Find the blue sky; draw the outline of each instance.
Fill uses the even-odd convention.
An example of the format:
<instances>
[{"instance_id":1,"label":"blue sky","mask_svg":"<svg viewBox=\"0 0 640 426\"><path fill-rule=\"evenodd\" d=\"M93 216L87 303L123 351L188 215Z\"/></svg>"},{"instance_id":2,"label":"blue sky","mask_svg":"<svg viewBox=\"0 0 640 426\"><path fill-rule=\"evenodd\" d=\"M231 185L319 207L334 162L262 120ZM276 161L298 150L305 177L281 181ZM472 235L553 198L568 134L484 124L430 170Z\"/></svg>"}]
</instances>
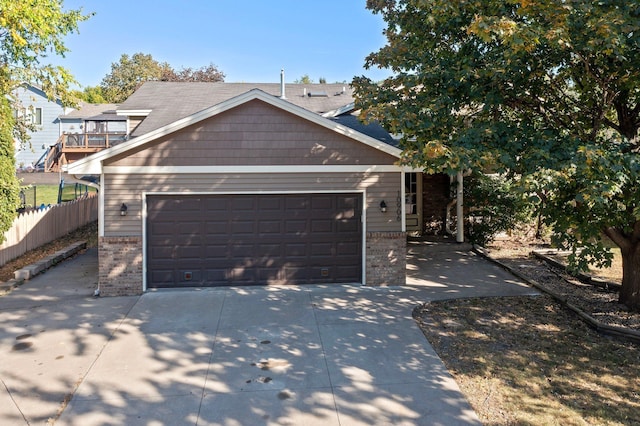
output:
<instances>
[{"instance_id":1,"label":"blue sky","mask_svg":"<svg viewBox=\"0 0 640 426\"><path fill-rule=\"evenodd\" d=\"M84 12L95 12L95 16L80 24L80 32L66 37L66 46L71 50L64 59L53 60L70 70L82 86L95 86L110 72L112 62L117 62L122 54L144 53L161 62L167 62L174 68L190 67L197 68L213 63L226 75L226 82L279 82L281 68L285 68L286 82L292 82L307 73L315 83L322 76L329 82L351 81L355 75L365 75L377 81L389 75L387 70L364 70L365 57L385 44L382 19L365 8L366 0L194 0L190 1L148 0L64 0L64 10L82 8Z\"/></svg>"}]
</instances>

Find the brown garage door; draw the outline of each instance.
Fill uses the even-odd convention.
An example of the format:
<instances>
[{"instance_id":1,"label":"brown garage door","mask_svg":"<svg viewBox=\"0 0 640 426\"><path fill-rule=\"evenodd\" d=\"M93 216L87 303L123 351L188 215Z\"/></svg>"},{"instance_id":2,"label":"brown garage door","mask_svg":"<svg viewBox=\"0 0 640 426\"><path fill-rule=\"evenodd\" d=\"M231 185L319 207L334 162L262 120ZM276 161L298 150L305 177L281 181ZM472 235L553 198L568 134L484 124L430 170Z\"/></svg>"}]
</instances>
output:
<instances>
[{"instance_id":1,"label":"brown garage door","mask_svg":"<svg viewBox=\"0 0 640 426\"><path fill-rule=\"evenodd\" d=\"M360 194L284 194L273 195L238 194L232 195L174 196L148 196L147 201L147 287L163 287L336 283L361 282L362 270L362 203Z\"/></svg>"}]
</instances>

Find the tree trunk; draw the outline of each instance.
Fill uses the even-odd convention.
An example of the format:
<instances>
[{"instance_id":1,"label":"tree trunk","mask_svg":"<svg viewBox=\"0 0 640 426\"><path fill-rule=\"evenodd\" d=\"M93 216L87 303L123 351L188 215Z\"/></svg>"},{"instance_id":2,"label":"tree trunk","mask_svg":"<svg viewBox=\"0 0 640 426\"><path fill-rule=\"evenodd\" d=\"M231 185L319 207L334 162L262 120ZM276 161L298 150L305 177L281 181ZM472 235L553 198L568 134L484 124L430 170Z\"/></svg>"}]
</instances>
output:
<instances>
[{"instance_id":1,"label":"tree trunk","mask_svg":"<svg viewBox=\"0 0 640 426\"><path fill-rule=\"evenodd\" d=\"M622 289L621 287L619 298L620 303L624 304L633 310L640 311L640 241L634 241L625 248L621 249L623 268Z\"/></svg>"}]
</instances>

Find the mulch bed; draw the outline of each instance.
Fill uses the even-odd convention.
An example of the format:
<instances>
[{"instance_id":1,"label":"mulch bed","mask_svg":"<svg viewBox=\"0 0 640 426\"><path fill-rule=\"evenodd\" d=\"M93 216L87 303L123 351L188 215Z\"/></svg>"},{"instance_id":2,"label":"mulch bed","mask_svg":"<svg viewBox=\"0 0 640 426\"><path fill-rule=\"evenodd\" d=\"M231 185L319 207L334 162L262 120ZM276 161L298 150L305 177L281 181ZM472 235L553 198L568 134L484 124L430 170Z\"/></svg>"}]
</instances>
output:
<instances>
[{"instance_id":1,"label":"mulch bed","mask_svg":"<svg viewBox=\"0 0 640 426\"><path fill-rule=\"evenodd\" d=\"M614 327L622 327L640 332L640 312L633 312L626 306L618 302L618 294L616 289L587 284L569 274L564 270L556 267L532 255L532 251L537 247L522 246L518 247L501 244L497 244L488 247L485 251L489 256L522 275L538 283L572 305L578 308L599 322Z\"/></svg>"}]
</instances>

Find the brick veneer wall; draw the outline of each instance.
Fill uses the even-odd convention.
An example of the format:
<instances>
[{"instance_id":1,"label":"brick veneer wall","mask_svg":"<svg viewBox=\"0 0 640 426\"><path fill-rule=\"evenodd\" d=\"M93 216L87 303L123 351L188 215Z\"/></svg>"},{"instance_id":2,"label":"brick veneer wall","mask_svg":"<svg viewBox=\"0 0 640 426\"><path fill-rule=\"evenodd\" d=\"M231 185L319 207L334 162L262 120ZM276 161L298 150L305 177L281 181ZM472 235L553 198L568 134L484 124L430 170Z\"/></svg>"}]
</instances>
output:
<instances>
[{"instance_id":1,"label":"brick veneer wall","mask_svg":"<svg viewBox=\"0 0 640 426\"><path fill-rule=\"evenodd\" d=\"M142 278L142 239L138 237L100 237L99 242L99 288L102 296L113 296L136 295L143 293ZM406 281L406 232L368 232L366 238L367 253L366 258L366 269L367 285L373 286L390 285L404 285Z\"/></svg>"},{"instance_id":2,"label":"brick veneer wall","mask_svg":"<svg viewBox=\"0 0 640 426\"><path fill-rule=\"evenodd\" d=\"M113 296L136 295L143 293L143 272L142 237L99 237L99 282L100 294L103 296Z\"/></svg>"},{"instance_id":3,"label":"brick veneer wall","mask_svg":"<svg viewBox=\"0 0 640 426\"><path fill-rule=\"evenodd\" d=\"M451 190L450 177L445 174L437 174L431 175L423 172L423 221L422 230L428 233L435 230L434 225L438 227L438 232L443 232L444 223L446 216L446 206L451 200L450 192Z\"/></svg>"},{"instance_id":4,"label":"brick veneer wall","mask_svg":"<svg viewBox=\"0 0 640 426\"><path fill-rule=\"evenodd\" d=\"M372 286L391 285L404 285L406 281L406 233L402 232L368 232L366 238L366 285Z\"/></svg>"}]
</instances>

